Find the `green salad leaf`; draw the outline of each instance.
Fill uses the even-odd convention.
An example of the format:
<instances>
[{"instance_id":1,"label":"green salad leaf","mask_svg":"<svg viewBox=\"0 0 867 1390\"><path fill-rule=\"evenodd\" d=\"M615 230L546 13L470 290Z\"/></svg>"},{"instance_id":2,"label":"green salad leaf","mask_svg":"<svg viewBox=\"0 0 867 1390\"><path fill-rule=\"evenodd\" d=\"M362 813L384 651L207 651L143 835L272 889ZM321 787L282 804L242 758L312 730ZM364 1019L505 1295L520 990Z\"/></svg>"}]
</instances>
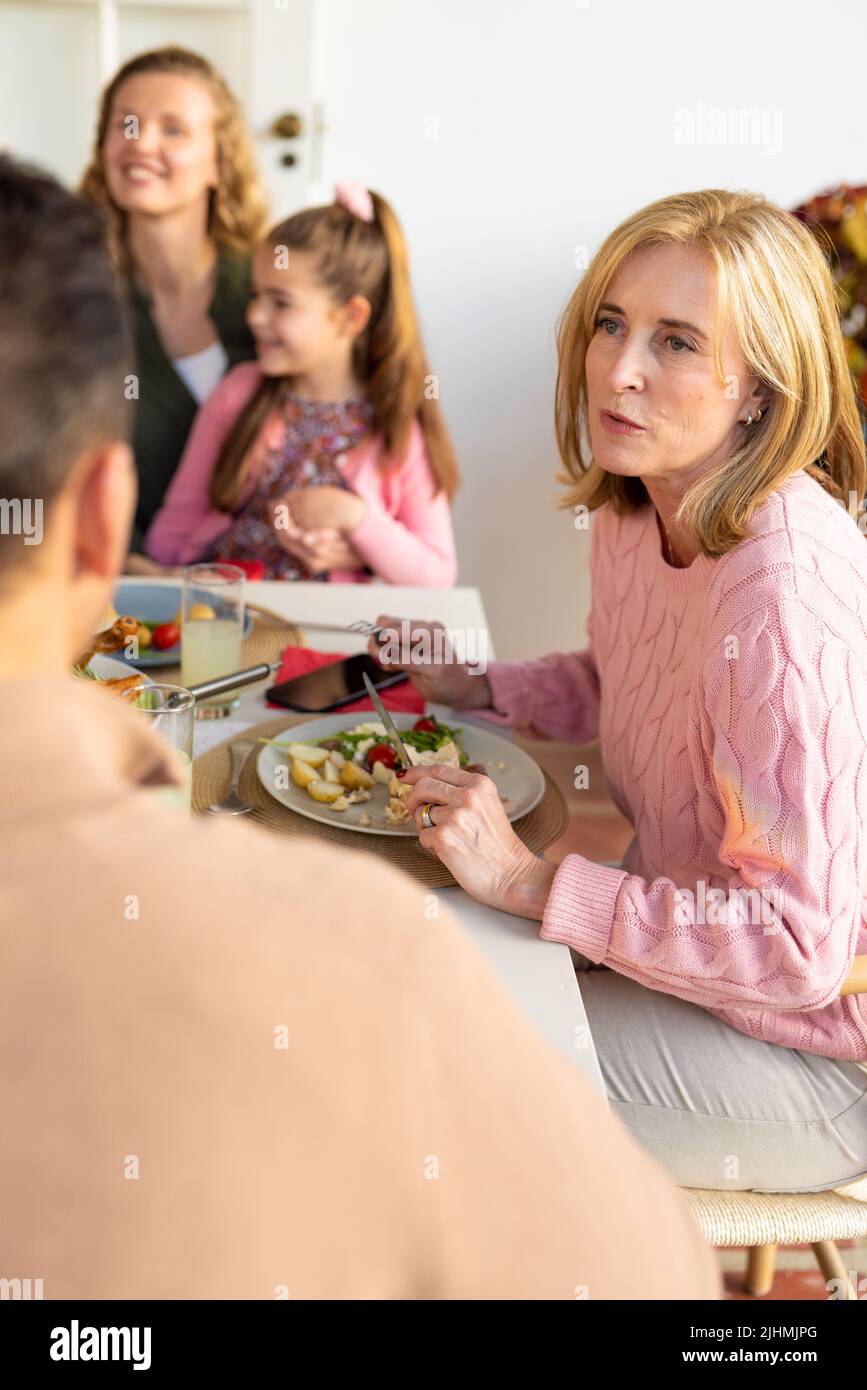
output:
<instances>
[{"instance_id":1,"label":"green salad leaf","mask_svg":"<svg viewBox=\"0 0 867 1390\"><path fill-rule=\"evenodd\" d=\"M459 742L463 727L453 727L437 722L436 730L399 730L402 741L420 752L435 751L451 739L458 748L460 765L464 766L470 759ZM357 732L341 731L311 742L313 747L339 740L339 751L346 760L354 760L359 742L371 740L395 747L394 740L389 734L373 735L368 732ZM291 740L268 739L260 737L259 742L279 747L288 747L290 742L297 742L298 738Z\"/></svg>"},{"instance_id":2,"label":"green salad leaf","mask_svg":"<svg viewBox=\"0 0 867 1390\"><path fill-rule=\"evenodd\" d=\"M459 749L459 759L462 766L470 760L461 746L460 739L463 727L453 727L437 722L435 730L420 730L408 729L399 731L403 743L414 748L420 752L435 751L448 741L453 741ZM340 738L340 750L344 757L351 759L355 755L358 743L374 737L376 741L395 747L394 739L388 734L374 735L365 732L359 733L344 732L327 737L318 741L320 745L334 738Z\"/></svg>"}]
</instances>

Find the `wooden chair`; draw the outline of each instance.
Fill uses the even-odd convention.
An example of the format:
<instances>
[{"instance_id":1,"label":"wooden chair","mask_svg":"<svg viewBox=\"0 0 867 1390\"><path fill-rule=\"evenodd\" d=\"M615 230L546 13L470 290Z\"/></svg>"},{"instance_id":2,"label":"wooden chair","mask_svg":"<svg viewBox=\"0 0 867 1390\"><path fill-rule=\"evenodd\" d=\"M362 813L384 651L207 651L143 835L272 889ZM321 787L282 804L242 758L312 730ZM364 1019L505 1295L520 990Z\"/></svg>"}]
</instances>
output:
<instances>
[{"instance_id":1,"label":"wooden chair","mask_svg":"<svg viewBox=\"0 0 867 1390\"><path fill-rule=\"evenodd\" d=\"M841 1293L845 1299L856 1299L858 1293L851 1288L835 1241L867 1237L867 1202L833 1190L819 1193L761 1193L746 1191L682 1188L707 1241L715 1247L748 1247L745 1289L755 1297L771 1291L777 1246L810 1243L825 1279L842 1279ZM867 955L856 955L839 994L867 993ZM621 860L600 861L611 867L621 867Z\"/></svg>"},{"instance_id":2,"label":"wooden chair","mask_svg":"<svg viewBox=\"0 0 867 1390\"><path fill-rule=\"evenodd\" d=\"M758 1297L769 1292L773 1284L777 1246L810 1243L825 1280L839 1279L838 1298L856 1300L859 1292L853 1288L836 1243L840 1239L856 1239L867 1236L867 1203L834 1191L798 1194L683 1188L684 1193L708 1243L715 1247L747 1246L748 1251L745 1287L749 1294Z\"/></svg>"},{"instance_id":3,"label":"wooden chair","mask_svg":"<svg viewBox=\"0 0 867 1390\"><path fill-rule=\"evenodd\" d=\"M836 1244L837 1240L867 1237L867 1203L834 1190L816 1193L773 1193L683 1188L684 1193L707 1241L715 1247L748 1247L745 1289L756 1298L769 1292L773 1284L776 1252L779 1245L810 1243L826 1281L839 1280L839 1297L856 1301L859 1292L853 1288ZM840 995L867 992L867 955L856 956L840 991Z\"/></svg>"}]
</instances>

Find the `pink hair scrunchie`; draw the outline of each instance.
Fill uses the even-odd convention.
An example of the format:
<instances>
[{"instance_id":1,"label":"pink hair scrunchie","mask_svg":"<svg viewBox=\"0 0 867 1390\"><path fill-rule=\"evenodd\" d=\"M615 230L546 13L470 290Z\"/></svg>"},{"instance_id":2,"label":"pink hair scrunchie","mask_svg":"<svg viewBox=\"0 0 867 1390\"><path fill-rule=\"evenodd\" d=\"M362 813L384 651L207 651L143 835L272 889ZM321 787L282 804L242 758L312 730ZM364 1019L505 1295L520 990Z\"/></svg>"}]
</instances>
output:
<instances>
[{"instance_id":1,"label":"pink hair scrunchie","mask_svg":"<svg viewBox=\"0 0 867 1390\"><path fill-rule=\"evenodd\" d=\"M335 185L335 202L363 221L368 223L374 221L375 211L373 201L369 191L361 184L357 182L344 182Z\"/></svg>"}]
</instances>

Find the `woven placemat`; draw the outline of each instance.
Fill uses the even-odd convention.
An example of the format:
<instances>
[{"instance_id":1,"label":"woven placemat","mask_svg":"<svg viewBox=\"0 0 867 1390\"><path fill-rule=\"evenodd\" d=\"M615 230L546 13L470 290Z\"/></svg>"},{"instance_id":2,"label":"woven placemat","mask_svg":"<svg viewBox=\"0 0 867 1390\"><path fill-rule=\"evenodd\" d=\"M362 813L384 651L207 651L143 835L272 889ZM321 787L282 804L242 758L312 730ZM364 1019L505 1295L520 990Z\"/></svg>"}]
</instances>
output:
<instances>
[{"instance_id":1,"label":"woven placemat","mask_svg":"<svg viewBox=\"0 0 867 1390\"><path fill-rule=\"evenodd\" d=\"M416 838L366 834L314 821L289 810L276 801L262 786L256 772L257 752L252 752L241 775L239 787L241 797L256 807L242 819L257 822L272 831L290 836L314 837L358 851L371 852L409 873L427 887L446 887L456 883L451 873L435 856L422 848ZM563 833L568 823L566 803L558 787L545 772L545 794L536 808L512 823L515 831L530 849L538 854ZM220 801L227 793L231 770L230 743L235 740L226 740L193 761L192 810L203 813L209 804ZM274 738L293 725L310 721L308 715L282 715L248 728L238 737L243 739Z\"/></svg>"},{"instance_id":2,"label":"woven placemat","mask_svg":"<svg viewBox=\"0 0 867 1390\"><path fill-rule=\"evenodd\" d=\"M301 629L269 610L253 604L247 604L247 608L254 618L250 634L242 640L242 668L264 663L273 663L280 659L283 651L287 646L303 646L304 636ZM180 665L174 665L169 667L154 668L147 672L159 683L180 684Z\"/></svg>"}]
</instances>

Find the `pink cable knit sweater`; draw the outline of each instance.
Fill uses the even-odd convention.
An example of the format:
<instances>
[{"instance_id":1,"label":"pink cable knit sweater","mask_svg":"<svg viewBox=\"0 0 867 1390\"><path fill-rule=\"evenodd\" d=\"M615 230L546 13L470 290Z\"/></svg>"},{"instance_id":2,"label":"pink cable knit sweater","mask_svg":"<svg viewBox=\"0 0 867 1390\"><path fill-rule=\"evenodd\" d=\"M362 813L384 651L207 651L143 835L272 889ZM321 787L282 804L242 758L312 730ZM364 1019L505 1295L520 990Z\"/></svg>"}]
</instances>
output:
<instances>
[{"instance_id":1,"label":"pink cable knit sweater","mask_svg":"<svg viewBox=\"0 0 867 1390\"><path fill-rule=\"evenodd\" d=\"M748 1035L816 1054L862 1062L867 1058L867 995L838 996L855 954L867 952L867 555L867 545L854 520L807 474L800 470L761 504L750 523L753 535L719 560L701 556L685 570L664 561L654 507L620 518L606 504L591 523L592 606L587 651L491 664L492 722L515 726L529 736L583 743L600 738L608 788L636 831L619 870L570 854L560 864L546 905L541 933L650 987L693 1001Z\"/></svg>"}]
</instances>

